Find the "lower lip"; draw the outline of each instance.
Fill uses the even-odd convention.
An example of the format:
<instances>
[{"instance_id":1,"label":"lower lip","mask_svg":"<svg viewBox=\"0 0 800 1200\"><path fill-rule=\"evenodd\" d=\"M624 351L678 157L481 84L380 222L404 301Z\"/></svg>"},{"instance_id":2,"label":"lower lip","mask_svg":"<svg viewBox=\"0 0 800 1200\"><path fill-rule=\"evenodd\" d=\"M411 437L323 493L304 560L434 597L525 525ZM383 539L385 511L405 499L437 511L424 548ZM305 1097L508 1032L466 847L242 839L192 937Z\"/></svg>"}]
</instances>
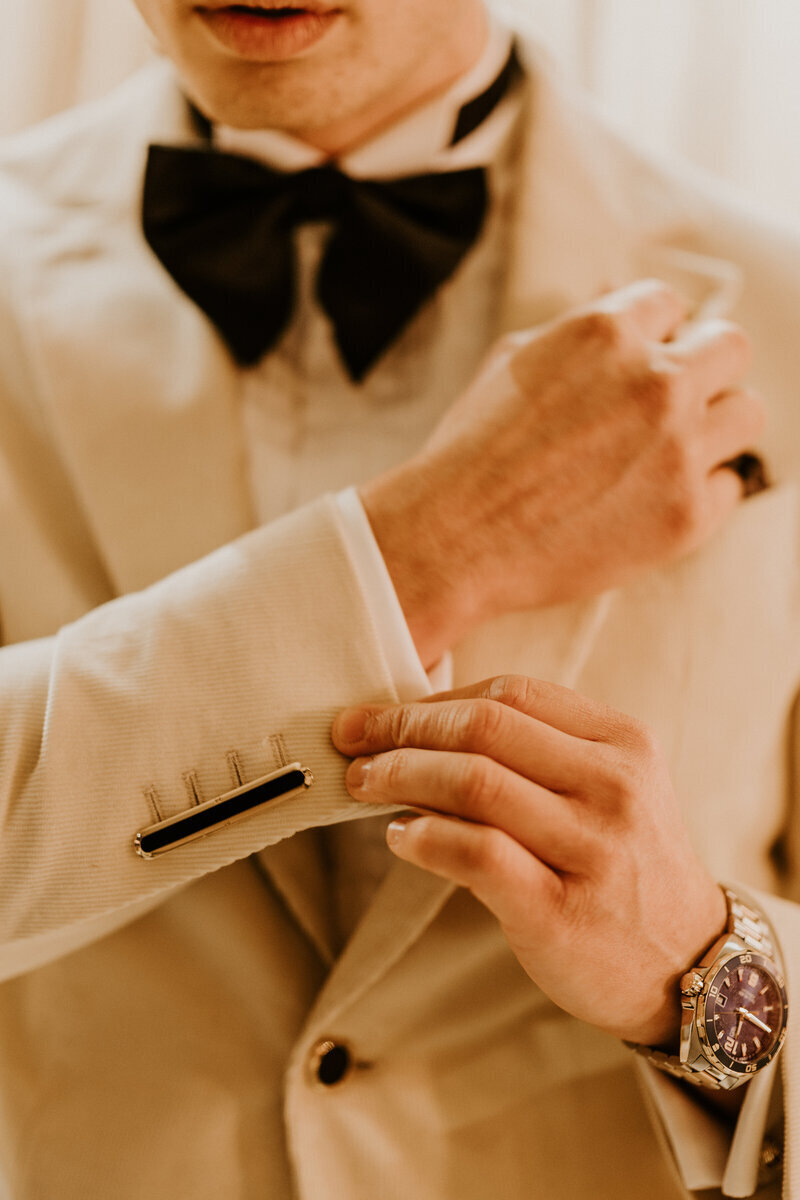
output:
<instances>
[{"instance_id":1,"label":"lower lip","mask_svg":"<svg viewBox=\"0 0 800 1200\"><path fill-rule=\"evenodd\" d=\"M338 18L339 10L317 13L299 10L286 16L266 17L239 9L200 9L196 10L214 37L223 47L241 57L257 61L280 61L292 58L313 46L325 35Z\"/></svg>"}]
</instances>

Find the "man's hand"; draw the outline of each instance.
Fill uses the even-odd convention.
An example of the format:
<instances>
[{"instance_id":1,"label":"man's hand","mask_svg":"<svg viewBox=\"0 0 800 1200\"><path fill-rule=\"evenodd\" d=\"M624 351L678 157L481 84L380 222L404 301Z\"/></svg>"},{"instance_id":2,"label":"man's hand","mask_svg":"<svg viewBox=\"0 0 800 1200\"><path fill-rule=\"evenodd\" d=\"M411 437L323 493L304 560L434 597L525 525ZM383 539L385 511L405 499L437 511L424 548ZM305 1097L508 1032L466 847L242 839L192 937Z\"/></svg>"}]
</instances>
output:
<instances>
[{"instance_id":1,"label":"man's hand","mask_svg":"<svg viewBox=\"0 0 800 1200\"><path fill-rule=\"evenodd\" d=\"M503 339L470 389L454 404L417 457L361 488L361 496L424 665L429 666L470 627L498 613L576 599L625 583L635 572L682 556L703 543L730 513L743 494L739 478L721 465L752 446L763 428L763 405L756 396L735 386L749 365L749 343L740 328L719 320L684 326L685 310L677 295L657 281L644 280L542 328Z\"/></svg>"},{"instance_id":2,"label":"man's hand","mask_svg":"<svg viewBox=\"0 0 800 1200\"><path fill-rule=\"evenodd\" d=\"M560 1007L609 1033L636 1042L662 1046L676 1041L679 1027L678 980L725 928L725 898L691 849L662 756L649 731L635 720L553 684L506 676L414 704L346 710L334 723L333 738L339 751L358 758L348 767L347 786L355 800L409 806L425 814L391 825L388 842L397 856L466 887L496 915L513 950L527 973Z\"/></svg>"}]
</instances>

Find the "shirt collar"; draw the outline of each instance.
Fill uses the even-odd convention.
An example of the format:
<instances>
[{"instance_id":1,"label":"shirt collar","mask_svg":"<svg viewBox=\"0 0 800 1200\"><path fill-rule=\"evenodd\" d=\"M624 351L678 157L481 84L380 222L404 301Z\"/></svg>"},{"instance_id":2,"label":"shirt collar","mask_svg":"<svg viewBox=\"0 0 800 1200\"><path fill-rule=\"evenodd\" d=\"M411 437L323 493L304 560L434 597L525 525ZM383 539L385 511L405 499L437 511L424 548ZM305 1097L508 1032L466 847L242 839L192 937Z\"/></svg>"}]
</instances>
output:
<instances>
[{"instance_id":1,"label":"shirt collar","mask_svg":"<svg viewBox=\"0 0 800 1200\"><path fill-rule=\"evenodd\" d=\"M444 92L338 159L336 164L345 173L357 178L381 179L434 171L447 171L485 165L492 160L510 128L518 111L518 93L513 91L476 130L454 146L449 145L461 107L488 87L503 67L511 49L512 35L495 17L491 17L486 45L478 61ZM212 129L213 144L222 151L249 156L281 171L299 171L317 166L328 160L323 152L284 132L275 130L244 130L218 125Z\"/></svg>"}]
</instances>

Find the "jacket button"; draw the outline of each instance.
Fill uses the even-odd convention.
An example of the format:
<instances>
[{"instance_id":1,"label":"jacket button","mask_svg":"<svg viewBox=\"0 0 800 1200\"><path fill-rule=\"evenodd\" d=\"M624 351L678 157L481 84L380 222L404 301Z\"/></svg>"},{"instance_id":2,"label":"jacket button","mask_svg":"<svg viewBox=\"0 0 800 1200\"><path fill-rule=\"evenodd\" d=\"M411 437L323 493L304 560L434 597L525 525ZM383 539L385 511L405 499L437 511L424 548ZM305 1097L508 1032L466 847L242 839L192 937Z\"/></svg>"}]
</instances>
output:
<instances>
[{"instance_id":1,"label":"jacket button","mask_svg":"<svg viewBox=\"0 0 800 1200\"><path fill-rule=\"evenodd\" d=\"M312 1075L316 1082L326 1087L335 1086L343 1081L352 1067L352 1058L350 1050L345 1044L335 1042L329 1039L325 1039L316 1044L312 1052L310 1062Z\"/></svg>"}]
</instances>

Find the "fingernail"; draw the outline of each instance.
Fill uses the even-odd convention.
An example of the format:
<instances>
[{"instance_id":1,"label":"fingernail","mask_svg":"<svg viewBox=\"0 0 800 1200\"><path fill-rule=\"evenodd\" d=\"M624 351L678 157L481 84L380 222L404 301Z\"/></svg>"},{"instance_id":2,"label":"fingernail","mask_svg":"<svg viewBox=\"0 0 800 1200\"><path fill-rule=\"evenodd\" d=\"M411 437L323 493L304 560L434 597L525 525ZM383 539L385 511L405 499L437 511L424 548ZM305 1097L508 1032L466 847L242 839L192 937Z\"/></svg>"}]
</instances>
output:
<instances>
[{"instance_id":1,"label":"fingernail","mask_svg":"<svg viewBox=\"0 0 800 1200\"><path fill-rule=\"evenodd\" d=\"M399 817L391 821L387 828L386 835L387 844L391 847L400 841L409 824L418 819L419 814L410 814L410 815Z\"/></svg>"},{"instance_id":2,"label":"fingernail","mask_svg":"<svg viewBox=\"0 0 800 1200\"><path fill-rule=\"evenodd\" d=\"M363 709L358 708L344 709L335 720L334 727L337 739L341 742L350 743L356 743L362 741L366 727L368 715Z\"/></svg>"},{"instance_id":3,"label":"fingernail","mask_svg":"<svg viewBox=\"0 0 800 1200\"><path fill-rule=\"evenodd\" d=\"M346 782L349 790L355 789L362 790L366 787L369 773L372 763L371 758L362 758L354 759L348 768L346 775Z\"/></svg>"}]
</instances>

